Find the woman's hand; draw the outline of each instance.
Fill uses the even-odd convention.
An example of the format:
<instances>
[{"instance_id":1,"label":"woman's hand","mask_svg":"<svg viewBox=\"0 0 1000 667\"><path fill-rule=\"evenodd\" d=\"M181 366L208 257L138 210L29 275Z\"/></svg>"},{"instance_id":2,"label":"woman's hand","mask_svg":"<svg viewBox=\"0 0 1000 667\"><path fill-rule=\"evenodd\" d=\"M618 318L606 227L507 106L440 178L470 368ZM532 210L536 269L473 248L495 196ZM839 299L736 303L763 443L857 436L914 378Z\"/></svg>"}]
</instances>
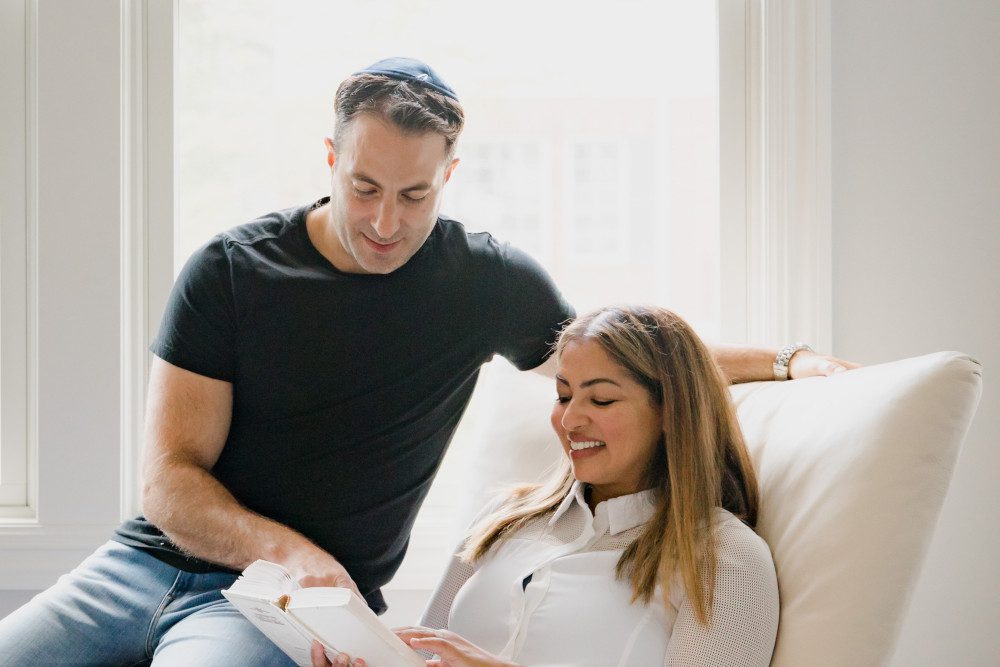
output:
<instances>
[{"instance_id":1,"label":"woman's hand","mask_svg":"<svg viewBox=\"0 0 1000 667\"><path fill-rule=\"evenodd\" d=\"M311 658L313 667L366 667L365 661L360 658L355 658L352 662L349 656L341 652L332 662L327 658L324 648L318 641L314 641L311 648Z\"/></svg>"},{"instance_id":2,"label":"woman's hand","mask_svg":"<svg viewBox=\"0 0 1000 667\"><path fill-rule=\"evenodd\" d=\"M447 630L437 630L421 627L404 627L392 629L403 641L416 650L423 650L437 655L441 660L428 660L426 665L437 667L518 667L513 663L503 660L491 654L460 636Z\"/></svg>"}]
</instances>

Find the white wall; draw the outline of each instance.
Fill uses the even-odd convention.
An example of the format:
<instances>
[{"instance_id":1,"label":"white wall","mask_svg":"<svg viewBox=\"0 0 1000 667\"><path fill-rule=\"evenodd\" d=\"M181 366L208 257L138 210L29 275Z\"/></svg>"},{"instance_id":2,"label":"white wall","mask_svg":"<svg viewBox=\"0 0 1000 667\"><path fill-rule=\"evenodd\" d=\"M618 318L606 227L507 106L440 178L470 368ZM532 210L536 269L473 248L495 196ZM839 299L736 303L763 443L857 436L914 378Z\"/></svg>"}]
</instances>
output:
<instances>
[{"instance_id":1,"label":"white wall","mask_svg":"<svg viewBox=\"0 0 1000 667\"><path fill-rule=\"evenodd\" d=\"M1000 428L1000 175L1000 3L990 0L837 0L832 3L832 192L834 248L834 344L837 355L870 363L952 348L970 353L984 363L984 390L980 409L964 447L894 664L901 665L995 665L1000 655L1000 529L1000 449L995 441Z\"/></svg>"}]
</instances>

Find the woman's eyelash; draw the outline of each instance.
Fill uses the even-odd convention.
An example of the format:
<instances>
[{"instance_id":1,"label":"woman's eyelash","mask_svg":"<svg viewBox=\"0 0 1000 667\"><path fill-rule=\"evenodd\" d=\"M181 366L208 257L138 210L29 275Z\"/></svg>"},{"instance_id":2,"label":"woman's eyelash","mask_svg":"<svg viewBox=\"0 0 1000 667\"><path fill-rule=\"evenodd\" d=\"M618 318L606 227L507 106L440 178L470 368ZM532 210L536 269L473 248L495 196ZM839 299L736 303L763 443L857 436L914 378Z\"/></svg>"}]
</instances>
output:
<instances>
[{"instance_id":1,"label":"woman's eyelash","mask_svg":"<svg viewBox=\"0 0 1000 667\"><path fill-rule=\"evenodd\" d=\"M609 400L605 400L591 399L591 402L595 405L599 407L606 407L616 402L616 399ZM565 396L558 396L556 400L558 404L564 404L568 403L571 397Z\"/></svg>"}]
</instances>

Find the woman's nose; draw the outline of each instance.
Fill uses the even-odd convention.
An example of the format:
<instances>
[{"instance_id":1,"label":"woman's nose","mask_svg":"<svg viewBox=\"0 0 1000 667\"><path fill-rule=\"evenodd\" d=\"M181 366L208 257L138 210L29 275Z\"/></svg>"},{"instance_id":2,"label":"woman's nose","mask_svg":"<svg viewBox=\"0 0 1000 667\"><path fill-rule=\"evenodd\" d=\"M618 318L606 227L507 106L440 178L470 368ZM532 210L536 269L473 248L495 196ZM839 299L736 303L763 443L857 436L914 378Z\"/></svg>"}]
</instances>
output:
<instances>
[{"instance_id":1,"label":"woman's nose","mask_svg":"<svg viewBox=\"0 0 1000 667\"><path fill-rule=\"evenodd\" d=\"M586 415L584 410L574 401L570 400L566 405L562 415L561 424L568 432L586 425Z\"/></svg>"}]
</instances>

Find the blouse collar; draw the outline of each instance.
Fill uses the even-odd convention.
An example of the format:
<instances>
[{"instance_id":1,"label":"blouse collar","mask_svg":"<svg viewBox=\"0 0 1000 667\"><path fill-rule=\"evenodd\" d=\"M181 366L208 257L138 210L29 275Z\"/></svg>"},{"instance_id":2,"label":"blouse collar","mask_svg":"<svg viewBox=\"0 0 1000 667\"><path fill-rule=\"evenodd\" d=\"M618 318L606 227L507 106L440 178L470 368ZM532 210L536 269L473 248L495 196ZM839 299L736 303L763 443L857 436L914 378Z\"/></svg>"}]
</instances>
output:
<instances>
[{"instance_id":1,"label":"blouse collar","mask_svg":"<svg viewBox=\"0 0 1000 667\"><path fill-rule=\"evenodd\" d=\"M606 512L610 534L614 535L639 526L651 519L655 511L655 489L648 489L635 493L621 496L600 502L595 508L594 515L598 516ZM576 480L550 520L548 525L553 526L573 505L578 505L590 516L590 510L585 498L586 484Z\"/></svg>"}]
</instances>

